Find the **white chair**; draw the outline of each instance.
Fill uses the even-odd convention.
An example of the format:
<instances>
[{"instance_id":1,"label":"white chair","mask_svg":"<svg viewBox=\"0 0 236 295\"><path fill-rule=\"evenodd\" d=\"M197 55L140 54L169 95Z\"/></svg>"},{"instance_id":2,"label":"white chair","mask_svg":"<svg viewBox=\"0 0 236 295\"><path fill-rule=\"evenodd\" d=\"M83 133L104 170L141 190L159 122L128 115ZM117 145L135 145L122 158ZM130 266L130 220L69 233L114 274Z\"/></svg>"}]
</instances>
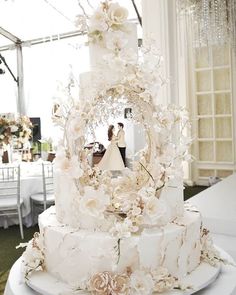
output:
<instances>
[{"instance_id":1,"label":"white chair","mask_svg":"<svg viewBox=\"0 0 236 295\"><path fill-rule=\"evenodd\" d=\"M51 163L42 163L42 184L43 182L42 192L31 195L30 200L31 198L31 210L32 218L34 221L35 210L36 208L40 211L42 212L55 203L54 191L53 180L53 163L49 162Z\"/></svg>"},{"instance_id":2,"label":"white chair","mask_svg":"<svg viewBox=\"0 0 236 295\"><path fill-rule=\"evenodd\" d=\"M23 201L20 197L20 165L16 166L13 166L7 165L5 166L1 166L0 169L0 216L6 217L13 216L13 215L18 216L21 238L23 239L24 238L22 218L21 207L23 203Z\"/></svg>"}]
</instances>

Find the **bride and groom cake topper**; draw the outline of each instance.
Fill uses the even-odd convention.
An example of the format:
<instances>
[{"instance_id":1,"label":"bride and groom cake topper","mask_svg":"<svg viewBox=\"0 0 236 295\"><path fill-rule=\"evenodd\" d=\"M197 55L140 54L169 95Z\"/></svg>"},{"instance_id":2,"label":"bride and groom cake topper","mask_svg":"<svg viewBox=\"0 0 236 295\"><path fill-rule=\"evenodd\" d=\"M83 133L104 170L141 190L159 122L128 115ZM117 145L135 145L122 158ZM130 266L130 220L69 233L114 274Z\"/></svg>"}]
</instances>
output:
<instances>
[{"instance_id":1,"label":"bride and groom cake topper","mask_svg":"<svg viewBox=\"0 0 236 295\"><path fill-rule=\"evenodd\" d=\"M101 161L99 162L98 167L102 170L107 170L116 171L123 170L126 166L126 146L125 137L124 124L120 122L116 125L118 125L118 131L116 135L115 133L115 129L114 125L110 125L108 129L108 139L110 142L104 155Z\"/></svg>"}]
</instances>

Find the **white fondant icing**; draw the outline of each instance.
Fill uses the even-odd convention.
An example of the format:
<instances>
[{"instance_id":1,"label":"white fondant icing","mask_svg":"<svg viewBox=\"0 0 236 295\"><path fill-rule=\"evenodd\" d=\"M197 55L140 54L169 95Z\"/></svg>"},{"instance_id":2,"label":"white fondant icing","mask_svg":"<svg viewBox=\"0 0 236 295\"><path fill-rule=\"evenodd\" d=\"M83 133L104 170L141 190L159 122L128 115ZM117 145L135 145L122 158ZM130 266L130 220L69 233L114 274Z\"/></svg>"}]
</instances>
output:
<instances>
[{"instance_id":1,"label":"white fondant icing","mask_svg":"<svg viewBox=\"0 0 236 295\"><path fill-rule=\"evenodd\" d=\"M104 271L114 271L120 273L124 272L128 266L134 270L143 268L153 270L162 265L167 268L172 275L181 278L194 269L200 262L200 243L199 245L201 219L199 212L184 212L183 216L176 219L175 223L170 223L161 228L152 228L144 229L143 232L121 240L120 247L120 258L118 254L118 239L105 232L96 232L84 230L77 230L69 226L66 226L56 221L55 210L53 206L40 215L39 220L40 232L43 233L45 252L44 250L46 270L59 279L74 287L79 287L94 274Z\"/></svg>"}]
</instances>

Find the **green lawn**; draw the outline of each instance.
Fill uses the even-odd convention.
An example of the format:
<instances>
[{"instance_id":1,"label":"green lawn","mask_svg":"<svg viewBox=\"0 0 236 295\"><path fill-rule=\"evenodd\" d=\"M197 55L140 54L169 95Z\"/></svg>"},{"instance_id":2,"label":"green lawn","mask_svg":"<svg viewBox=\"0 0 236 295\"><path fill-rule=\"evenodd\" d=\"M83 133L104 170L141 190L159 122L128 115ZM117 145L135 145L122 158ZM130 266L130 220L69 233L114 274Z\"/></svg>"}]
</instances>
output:
<instances>
[{"instance_id":1,"label":"green lawn","mask_svg":"<svg viewBox=\"0 0 236 295\"><path fill-rule=\"evenodd\" d=\"M14 263L22 254L24 250L23 248L16 249L15 247L20 243L29 241L32 237L35 231L38 231L38 226L36 226L29 228L24 228L24 235L25 237L23 241L20 236L19 226L12 226L7 229L0 228L0 295L2 295L3 294L9 271L11 267Z\"/></svg>"}]
</instances>

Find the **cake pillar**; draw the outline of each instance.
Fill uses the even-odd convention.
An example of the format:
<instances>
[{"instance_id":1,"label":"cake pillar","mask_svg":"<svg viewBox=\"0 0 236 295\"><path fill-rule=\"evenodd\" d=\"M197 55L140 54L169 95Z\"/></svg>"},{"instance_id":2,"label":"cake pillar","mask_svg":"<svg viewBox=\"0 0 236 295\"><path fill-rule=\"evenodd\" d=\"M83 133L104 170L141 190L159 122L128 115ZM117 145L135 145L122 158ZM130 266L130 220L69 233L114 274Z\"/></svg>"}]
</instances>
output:
<instances>
[{"instance_id":1,"label":"cake pillar","mask_svg":"<svg viewBox=\"0 0 236 295\"><path fill-rule=\"evenodd\" d=\"M143 29L143 39L144 45L148 43L150 39L155 41L156 45L164 59L163 70L163 76L171 81L161 89L160 94L158 98L158 103L166 104L170 103L179 104L178 75L178 61L177 38L177 29L176 6L175 0L142 0Z\"/></svg>"}]
</instances>

